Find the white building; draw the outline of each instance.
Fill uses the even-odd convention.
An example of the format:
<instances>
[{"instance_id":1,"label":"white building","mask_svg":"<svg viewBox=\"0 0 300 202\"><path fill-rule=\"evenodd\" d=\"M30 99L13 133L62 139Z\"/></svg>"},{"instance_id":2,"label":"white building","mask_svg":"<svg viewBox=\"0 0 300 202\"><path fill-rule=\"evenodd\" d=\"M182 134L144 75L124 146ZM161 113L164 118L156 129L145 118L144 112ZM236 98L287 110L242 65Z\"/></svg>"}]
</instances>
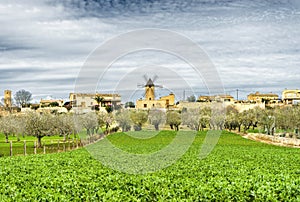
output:
<instances>
[{"instance_id":1,"label":"white building","mask_svg":"<svg viewBox=\"0 0 300 202\"><path fill-rule=\"evenodd\" d=\"M121 104L121 96L118 94L106 94L94 93L96 94L88 93L70 93L69 100L70 98L70 103L73 108L92 109L96 107L103 108L107 107L105 106L110 106L113 108L114 108ZM99 104L99 105L95 98L98 97L102 98L102 99Z\"/></svg>"}]
</instances>

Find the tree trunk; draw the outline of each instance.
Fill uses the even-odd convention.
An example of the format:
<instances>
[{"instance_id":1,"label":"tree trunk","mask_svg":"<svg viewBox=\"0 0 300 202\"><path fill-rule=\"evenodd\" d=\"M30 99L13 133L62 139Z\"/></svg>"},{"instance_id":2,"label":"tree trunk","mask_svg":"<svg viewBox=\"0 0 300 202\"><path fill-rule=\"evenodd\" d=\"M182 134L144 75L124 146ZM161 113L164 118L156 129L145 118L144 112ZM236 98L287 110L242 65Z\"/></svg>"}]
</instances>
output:
<instances>
[{"instance_id":1,"label":"tree trunk","mask_svg":"<svg viewBox=\"0 0 300 202\"><path fill-rule=\"evenodd\" d=\"M154 127L155 125L155 130L157 130L158 132L159 128L159 124L155 124Z\"/></svg>"},{"instance_id":2,"label":"tree trunk","mask_svg":"<svg viewBox=\"0 0 300 202\"><path fill-rule=\"evenodd\" d=\"M10 142L8 140L8 134L5 134L6 142L6 143Z\"/></svg>"},{"instance_id":3,"label":"tree trunk","mask_svg":"<svg viewBox=\"0 0 300 202\"><path fill-rule=\"evenodd\" d=\"M42 137L40 136L36 137L38 138L38 143L37 147L40 148L42 147L42 142L41 141Z\"/></svg>"}]
</instances>

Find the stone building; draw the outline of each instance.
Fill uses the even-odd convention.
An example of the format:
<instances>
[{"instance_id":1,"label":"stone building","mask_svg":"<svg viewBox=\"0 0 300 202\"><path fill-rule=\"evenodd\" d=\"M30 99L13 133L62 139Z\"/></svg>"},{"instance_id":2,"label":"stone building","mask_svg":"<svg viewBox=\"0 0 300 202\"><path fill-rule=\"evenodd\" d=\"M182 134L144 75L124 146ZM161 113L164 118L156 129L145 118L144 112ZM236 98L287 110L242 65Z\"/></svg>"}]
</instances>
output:
<instances>
[{"instance_id":1,"label":"stone building","mask_svg":"<svg viewBox=\"0 0 300 202\"><path fill-rule=\"evenodd\" d=\"M288 105L292 104L296 104L300 102L300 90L296 89L297 90L289 90L287 89L282 92L282 100L284 104Z\"/></svg>"},{"instance_id":2,"label":"stone building","mask_svg":"<svg viewBox=\"0 0 300 202\"><path fill-rule=\"evenodd\" d=\"M4 93L4 107L10 108L11 106L12 108L12 91L8 90L5 90Z\"/></svg>"},{"instance_id":3,"label":"stone building","mask_svg":"<svg viewBox=\"0 0 300 202\"><path fill-rule=\"evenodd\" d=\"M57 105L58 107L62 107L64 103L64 102L63 100L55 99L41 99L40 102L39 107L48 107L52 105L56 106Z\"/></svg>"},{"instance_id":4,"label":"stone building","mask_svg":"<svg viewBox=\"0 0 300 202\"><path fill-rule=\"evenodd\" d=\"M279 96L277 94L271 93L263 93L255 92L257 93L252 93L247 96L247 100L253 102L263 102L267 103L272 102L277 102L275 101L279 100Z\"/></svg>"},{"instance_id":5,"label":"stone building","mask_svg":"<svg viewBox=\"0 0 300 202\"><path fill-rule=\"evenodd\" d=\"M220 102L234 102L234 98L230 95L226 95L228 94L224 95L219 95L203 96L199 96L197 101L200 102L211 102L215 101Z\"/></svg>"}]
</instances>

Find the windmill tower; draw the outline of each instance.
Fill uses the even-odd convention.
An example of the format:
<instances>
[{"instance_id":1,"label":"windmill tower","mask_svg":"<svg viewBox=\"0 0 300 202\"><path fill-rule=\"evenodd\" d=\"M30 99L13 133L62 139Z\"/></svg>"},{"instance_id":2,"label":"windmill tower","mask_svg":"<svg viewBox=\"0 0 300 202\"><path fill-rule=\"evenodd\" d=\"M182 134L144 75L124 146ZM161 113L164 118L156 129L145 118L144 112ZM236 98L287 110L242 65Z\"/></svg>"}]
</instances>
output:
<instances>
[{"instance_id":1,"label":"windmill tower","mask_svg":"<svg viewBox=\"0 0 300 202\"><path fill-rule=\"evenodd\" d=\"M4 106L9 108L12 107L12 102L11 91L9 90L5 90L4 93Z\"/></svg>"},{"instance_id":2,"label":"windmill tower","mask_svg":"<svg viewBox=\"0 0 300 202\"><path fill-rule=\"evenodd\" d=\"M158 77L156 74L153 79L149 78L148 79L146 75L144 75L144 78L146 82L146 84L142 85L144 84L138 84L138 87L143 87L145 88L145 92L144 96L146 101L154 101L155 99L155 87L163 88L162 87L161 85L155 85L154 83L155 81Z\"/></svg>"},{"instance_id":3,"label":"windmill tower","mask_svg":"<svg viewBox=\"0 0 300 202\"><path fill-rule=\"evenodd\" d=\"M155 100L155 86L151 78L150 77L145 86L145 96L146 100Z\"/></svg>"}]
</instances>

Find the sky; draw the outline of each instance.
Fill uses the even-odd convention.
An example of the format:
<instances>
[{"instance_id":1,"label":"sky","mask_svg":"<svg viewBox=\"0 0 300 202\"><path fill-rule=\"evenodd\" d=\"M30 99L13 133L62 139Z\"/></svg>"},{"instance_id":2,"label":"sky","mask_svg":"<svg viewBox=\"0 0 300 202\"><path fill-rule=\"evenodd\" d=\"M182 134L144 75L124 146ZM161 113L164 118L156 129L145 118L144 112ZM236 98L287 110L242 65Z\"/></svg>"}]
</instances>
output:
<instances>
[{"instance_id":1,"label":"sky","mask_svg":"<svg viewBox=\"0 0 300 202\"><path fill-rule=\"evenodd\" d=\"M300 1L294 0L174 0L167 1L159 0L80 0L0 0L0 98L5 89L10 89L14 93L21 89L29 90L33 95L34 101L51 97L67 100L70 92L74 91L76 80L88 57L101 45L119 35L136 30L150 28L169 30L180 34L195 42L208 56L218 72L224 87L224 92L232 95L236 98L236 89L239 89L239 98L245 98L247 94L259 91L265 93L273 92L280 95L285 88L292 89L300 89ZM143 96L143 89L136 86L145 83L145 78L157 77L156 82L164 87L156 92L158 97L164 95L168 92L175 92L176 99L180 100L194 93L196 96L209 94L207 88L201 77L196 76L189 64L174 55L159 51L147 50L125 55L112 63L106 77L97 83L97 89L90 90L100 92L113 92L120 93L124 99L123 102L137 99Z\"/></svg>"}]
</instances>

